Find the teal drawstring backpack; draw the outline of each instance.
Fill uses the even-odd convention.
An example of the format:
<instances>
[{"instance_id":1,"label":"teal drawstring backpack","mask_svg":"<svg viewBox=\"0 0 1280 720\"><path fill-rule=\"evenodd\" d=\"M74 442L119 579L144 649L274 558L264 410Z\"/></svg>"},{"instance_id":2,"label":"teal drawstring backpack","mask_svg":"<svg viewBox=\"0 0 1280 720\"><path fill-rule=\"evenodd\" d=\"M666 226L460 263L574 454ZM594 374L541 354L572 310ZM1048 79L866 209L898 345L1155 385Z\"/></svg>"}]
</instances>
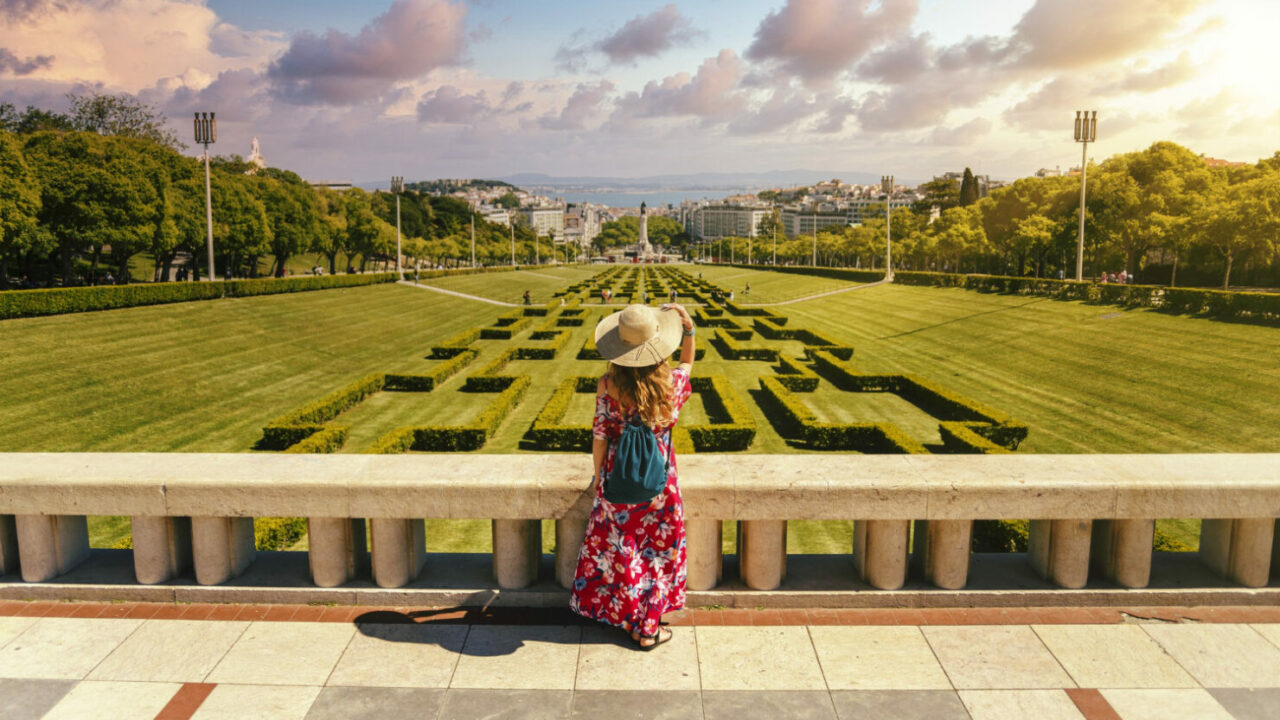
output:
<instances>
[{"instance_id":1,"label":"teal drawstring backpack","mask_svg":"<svg viewBox=\"0 0 1280 720\"><path fill-rule=\"evenodd\" d=\"M604 497L608 502L618 504L630 504L647 503L662 492L668 480L669 458L663 458L653 431L637 413L627 422L617 443L613 465L604 489ZM666 434L670 445L670 428Z\"/></svg>"}]
</instances>

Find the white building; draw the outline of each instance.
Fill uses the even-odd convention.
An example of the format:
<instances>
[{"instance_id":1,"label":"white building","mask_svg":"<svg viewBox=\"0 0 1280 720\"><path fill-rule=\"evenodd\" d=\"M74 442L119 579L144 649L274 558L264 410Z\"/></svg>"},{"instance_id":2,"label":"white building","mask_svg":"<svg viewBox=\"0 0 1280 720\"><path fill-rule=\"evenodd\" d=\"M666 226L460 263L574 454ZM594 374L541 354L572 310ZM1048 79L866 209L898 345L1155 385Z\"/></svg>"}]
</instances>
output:
<instances>
[{"instance_id":1,"label":"white building","mask_svg":"<svg viewBox=\"0 0 1280 720\"><path fill-rule=\"evenodd\" d=\"M725 237L754 237L758 235L760 223L771 212L768 208L760 206L742 206L706 205L693 208L686 214L682 207L681 215L691 236L698 239L717 239Z\"/></svg>"},{"instance_id":2,"label":"white building","mask_svg":"<svg viewBox=\"0 0 1280 720\"><path fill-rule=\"evenodd\" d=\"M540 237L552 235L557 238L563 238L565 227L565 212L563 207L528 207L517 210L518 221L534 230L535 234Z\"/></svg>"}]
</instances>

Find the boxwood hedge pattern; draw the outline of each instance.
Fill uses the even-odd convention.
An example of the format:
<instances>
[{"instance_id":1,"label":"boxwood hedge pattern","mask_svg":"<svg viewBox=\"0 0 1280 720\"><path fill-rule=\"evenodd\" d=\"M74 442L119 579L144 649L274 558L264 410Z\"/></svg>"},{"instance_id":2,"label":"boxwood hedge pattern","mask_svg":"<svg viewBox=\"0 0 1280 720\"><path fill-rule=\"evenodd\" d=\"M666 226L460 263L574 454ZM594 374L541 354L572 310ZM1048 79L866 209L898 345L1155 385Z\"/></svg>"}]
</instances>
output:
<instances>
[{"instance_id":1,"label":"boxwood hedge pattern","mask_svg":"<svg viewBox=\"0 0 1280 720\"><path fill-rule=\"evenodd\" d=\"M429 357L444 360L425 375L373 374L269 423L258 447L296 452L335 452L343 446L349 429L332 421L371 394L382 390L430 391L479 357L477 342L494 340L511 343L464 379L461 391L497 394L477 416L463 425L399 427L383 436L366 452L465 451L481 449L527 392L532 378L507 371L512 360L553 360L567 346L576 327L593 324L601 312L580 304L609 288L616 299L647 294L652 302L666 302L670 292L701 305L693 309L695 320L708 332L695 338L696 359L702 359L712 345L725 360L746 360L776 363L773 374L761 378L761 407L786 439L809 449L891 453L922 453L930 451L891 423L826 423L818 421L798 395L815 391L823 379L848 392L894 392L938 419L943 452L992 453L1015 451L1028 429L999 411L968 399L914 375L861 373L849 363L855 349L811 329L791 325L787 317L767 308L747 307L728 300L718 287L672 267L610 267L593 278L567 287L543 305L513 309L497 317L491 325L463 331L431 347ZM701 395L709 422L677 427L675 441L678 451L726 452L748 450L757 431L750 408L724 375L693 377L693 390ZM591 447L589 422L565 424L565 415L575 394L595 392L597 380L593 375L563 378L522 438L522 449L583 452ZM798 341L803 348L803 357L790 357L780 346L769 347L764 341ZM585 360L600 359L590 333L575 357Z\"/></svg>"}]
</instances>

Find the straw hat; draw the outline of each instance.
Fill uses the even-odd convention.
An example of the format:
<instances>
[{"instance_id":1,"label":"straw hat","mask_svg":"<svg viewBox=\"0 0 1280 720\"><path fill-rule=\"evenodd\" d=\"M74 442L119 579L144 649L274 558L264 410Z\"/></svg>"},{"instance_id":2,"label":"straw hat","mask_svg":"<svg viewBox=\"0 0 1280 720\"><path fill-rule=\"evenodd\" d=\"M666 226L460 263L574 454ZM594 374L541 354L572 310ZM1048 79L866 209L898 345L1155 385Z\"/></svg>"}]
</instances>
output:
<instances>
[{"instance_id":1,"label":"straw hat","mask_svg":"<svg viewBox=\"0 0 1280 720\"><path fill-rule=\"evenodd\" d=\"M601 320L595 328L595 339L597 350L602 357L620 366L635 367L645 367L669 359L681 343L683 330L681 317L678 312L667 310L658 310L646 305L634 304Z\"/></svg>"}]
</instances>

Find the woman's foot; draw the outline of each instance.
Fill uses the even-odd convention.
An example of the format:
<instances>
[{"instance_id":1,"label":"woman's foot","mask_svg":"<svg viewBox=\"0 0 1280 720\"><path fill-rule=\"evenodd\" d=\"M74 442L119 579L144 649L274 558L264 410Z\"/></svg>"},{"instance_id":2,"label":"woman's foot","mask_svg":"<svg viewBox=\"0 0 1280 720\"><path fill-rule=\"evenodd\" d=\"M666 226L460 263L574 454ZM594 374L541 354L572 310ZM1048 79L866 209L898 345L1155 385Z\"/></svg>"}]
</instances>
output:
<instances>
[{"instance_id":1,"label":"woman's foot","mask_svg":"<svg viewBox=\"0 0 1280 720\"><path fill-rule=\"evenodd\" d=\"M631 634L633 641L642 649L649 650L672 639L673 633L671 630L664 627L660 627L659 632L654 635L643 635L637 632Z\"/></svg>"}]
</instances>

